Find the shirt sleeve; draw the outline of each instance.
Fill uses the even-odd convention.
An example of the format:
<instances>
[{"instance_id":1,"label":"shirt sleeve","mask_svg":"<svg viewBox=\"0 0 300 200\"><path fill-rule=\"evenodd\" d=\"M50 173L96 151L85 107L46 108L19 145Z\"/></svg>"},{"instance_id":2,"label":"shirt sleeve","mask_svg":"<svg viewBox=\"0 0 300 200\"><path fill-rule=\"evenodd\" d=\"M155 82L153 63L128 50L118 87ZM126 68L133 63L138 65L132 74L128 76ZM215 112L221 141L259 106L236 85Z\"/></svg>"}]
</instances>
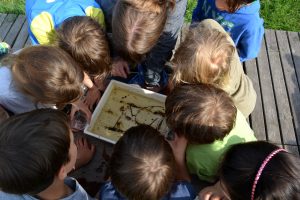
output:
<instances>
[{"instance_id":1,"label":"shirt sleeve","mask_svg":"<svg viewBox=\"0 0 300 200\"><path fill-rule=\"evenodd\" d=\"M241 62L252 59L258 56L259 51L260 49L263 36L264 32L264 29L262 25L261 26L253 25L250 24L246 30L245 30L240 39L238 42L237 47L238 52Z\"/></svg>"},{"instance_id":2,"label":"shirt sleeve","mask_svg":"<svg viewBox=\"0 0 300 200\"><path fill-rule=\"evenodd\" d=\"M54 22L50 13L43 11L45 12L42 12L33 19L30 25L30 29L32 33L40 45L41 44L50 44L55 34L55 29Z\"/></svg>"}]
</instances>

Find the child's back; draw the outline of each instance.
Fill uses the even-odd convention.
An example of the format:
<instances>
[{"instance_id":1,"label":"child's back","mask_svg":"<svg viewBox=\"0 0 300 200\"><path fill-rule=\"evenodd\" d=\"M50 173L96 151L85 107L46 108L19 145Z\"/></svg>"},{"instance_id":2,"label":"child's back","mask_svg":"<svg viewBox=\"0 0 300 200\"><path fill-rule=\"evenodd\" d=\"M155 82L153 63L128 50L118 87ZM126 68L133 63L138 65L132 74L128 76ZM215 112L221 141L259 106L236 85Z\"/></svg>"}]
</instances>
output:
<instances>
[{"instance_id":1,"label":"child's back","mask_svg":"<svg viewBox=\"0 0 300 200\"><path fill-rule=\"evenodd\" d=\"M208 181L214 181L216 177L221 158L225 151L233 144L256 140L254 135L244 116L237 110L229 96L223 91L210 85L202 84L187 85L178 85L167 98L166 103L166 111L167 123L170 128L176 132L178 136L183 136L187 139L188 143L186 151L186 158L187 166L190 172L197 175L200 179Z\"/></svg>"},{"instance_id":2,"label":"child's back","mask_svg":"<svg viewBox=\"0 0 300 200\"><path fill-rule=\"evenodd\" d=\"M229 32L238 50L239 56L241 61L248 60L257 57L261 44L262 38L264 33L263 22L259 15L260 5L259 0L246 0L242 1L238 0L198 0L198 3L196 7L193 12L192 21L197 22L201 21L205 19L213 19L219 22L220 25L224 28L226 32ZM226 5L222 8L218 8L221 3Z\"/></svg>"},{"instance_id":3,"label":"child's back","mask_svg":"<svg viewBox=\"0 0 300 200\"><path fill-rule=\"evenodd\" d=\"M127 130L114 147L114 151L111 158L110 166L111 180L103 186L100 192L100 199L106 199L123 200L127 199L142 200L156 200L160 199L167 200L193 200L195 195L191 184L186 181L175 181L175 162L171 147L160 133L151 127L146 125L141 125Z\"/></svg>"}]
</instances>

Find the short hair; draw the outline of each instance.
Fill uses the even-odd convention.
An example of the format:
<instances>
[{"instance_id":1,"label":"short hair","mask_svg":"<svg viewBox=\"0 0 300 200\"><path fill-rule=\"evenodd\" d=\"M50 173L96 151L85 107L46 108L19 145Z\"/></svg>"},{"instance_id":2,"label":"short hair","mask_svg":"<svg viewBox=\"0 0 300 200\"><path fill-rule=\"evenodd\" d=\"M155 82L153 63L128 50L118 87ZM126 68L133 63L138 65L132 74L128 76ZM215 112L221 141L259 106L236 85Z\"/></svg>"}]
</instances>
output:
<instances>
[{"instance_id":1,"label":"short hair","mask_svg":"<svg viewBox=\"0 0 300 200\"><path fill-rule=\"evenodd\" d=\"M143 60L147 53L154 47L162 33L166 22L168 8L174 6L174 0L145 0L141 1L131 0L119 0L115 6L114 11L112 22L112 35L114 47L119 54L127 61L133 63L137 63Z\"/></svg>"},{"instance_id":2,"label":"short hair","mask_svg":"<svg viewBox=\"0 0 300 200\"><path fill-rule=\"evenodd\" d=\"M99 23L90 17L86 16L75 16L67 19L62 23L61 27L57 29L56 33L57 37L56 42L58 46L70 54L79 64L82 69L90 75L101 75L110 71L111 61L109 48L107 39L105 33L101 27Z\"/></svg>"},{"instance_id":3,"label":"short hair","mask_svg":"<svg viewBox=\"0 0 300 200\"><path fill-rule=\"evenodd\" d=\"M233 145L227 152L224 157L223 162L220 166L219 172L221 184L224 189L231 199L240 200L251 199L251 193L254 180L259 169L266 157L273 151L280 147L264 141L257 141L255 142L251 142ZM270 199L300 199L300 159L291 153L285 152L279 152L269 161L263 170L259 180L258 181L255 192L255 199L265 200Z\"/></svg>"},{"instance_id":4,"label":"short hair","mask_svg":"<svg viewBox=\"0 0 300 200\"><path fill-rule=\"evenodd\" d=\"M0 125L0 189L4 192L16 194L28 194L35 195L46 189L50 185L51 185L60 168L69 161L70 131L67 120L67 116L63 113L59 111L51 109L41 109L13 116Z\"/></svg>"},{"instance_id":5,"label":"short hair","mask_svg":"<svg viewBox=\"0 0 300 200\"><path fill-rule=\"evenodd\" d=\"M29 96L35 103L50 104L55 104L59 106L76 101L78 99L82 96L82 89L81 87L83 79L83 72L75 61L64 51L57 47L38 45L40 46L33 46L25 48L17 55L12 59L12 67L11 65L13 81L19 91Z\"/></svg>"},{"instance_id":6,"label":"short hair","mask_svg":"<svg viewBox=\"0 0 300 200\"><path fill-rule=\"evenodd\" d=\"M245 5L253 2L257 0L226 0L226 4L228 5L228 9L230 13L234 13L235 12L243 5Z\"/></svg>"},{"instance_id":7,"label":"short hair","mask_svg":"<svg viewBox=\"0 0 300 200\"><path fill-rule=\"evenodd\" d=\"M174 72L172 75L171 79L174 84L185 83L200 83L211 84L222 89L226 86L229 76L230 64L236 50L234 44L230 43L229 35L218 30L219 29L205 27L202 23L191 27L185 39L176 51L172 61L174 68Z\"/></svg>"},{"instance_id":8,"label":"short hair","mask_svg":"<svg viewBox=\"0 0 300 200\"><path fill-rule=\"evenodd\" d=\"M237 110L232 100L227 93L220 89L208 84L183 84L175 87L166 100L166 119L168 126L178 134L186 137L189 142L200 144L208 144L220 139L222 139L231 131L234 126L236 117Z\"/></svg>"},{"instance_id":9,"label":"short hair","mask_svg":"<svg viewBox=\"0 0 300 200\"><path fill-rule=\"evenodd\" d=\"M169 145L162 135L156 130L150 126L146 125L139 125L139 126L128 129L116 144L111 158L110 165L111 179L112 183L118 191L127 198L133 200L155 200L160 199L169 192L170 189L175 177L174 170L175 166L175 162L171 147Z\"/></svg>"}]
</instances>

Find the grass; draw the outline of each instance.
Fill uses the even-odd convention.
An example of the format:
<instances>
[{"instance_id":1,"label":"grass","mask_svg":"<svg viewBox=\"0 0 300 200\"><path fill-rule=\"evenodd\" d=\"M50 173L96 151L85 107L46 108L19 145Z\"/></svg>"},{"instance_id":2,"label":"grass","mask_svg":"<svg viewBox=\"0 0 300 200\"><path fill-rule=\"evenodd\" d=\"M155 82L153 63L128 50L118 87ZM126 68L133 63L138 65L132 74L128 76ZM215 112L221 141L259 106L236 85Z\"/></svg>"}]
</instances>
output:
<instances>
[{"instance_id":1,"label":"grass","mask_svg":"<svg viewBox=\"0 0 300 200\"><path fill-rule=\"evenodd\" d=\"M261 15L264 19L265 25L266 28L283 30L294 31L300 32L300 5L299 0L261 0ZM25 0L0 0L0 13L7 13L24 14L24 8ZM186 21L190 21L192 16L192 12L197 3L197 0L188 0L186 15Z\"/></svg>"},{"instance_id":2,"label":"grass","mask_svg":"<svg viewBox=\"0 0 300 200\"><path fill-rule=\"evenodd\" d=\"M8 13L21 14L25 14L25 0L0 0L0 13Z\"/></svg>"}]
</instances>

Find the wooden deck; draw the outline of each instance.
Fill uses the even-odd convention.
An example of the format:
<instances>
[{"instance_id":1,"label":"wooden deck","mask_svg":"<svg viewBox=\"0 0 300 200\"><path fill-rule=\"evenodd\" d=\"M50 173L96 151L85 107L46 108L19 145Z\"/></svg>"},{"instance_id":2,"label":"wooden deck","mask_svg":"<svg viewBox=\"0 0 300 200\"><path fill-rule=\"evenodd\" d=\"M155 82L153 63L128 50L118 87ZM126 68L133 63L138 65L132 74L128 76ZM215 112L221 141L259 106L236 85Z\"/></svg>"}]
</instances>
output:
<instances>
[{"instance_id":1,"label":"wooden deck","mask_svg":"<svg viewBox=\"0 0 300 200\"><path fill-rule=\"evenodd\" d=\"M257 94L257 101L255 109L249 119L250 124L254 131L258 139L270 141L285 148L299 156L300 148L300 92L299 88L300 78L300 34L296 32L292 32L272 30L266 30L260 53L258 58L244 63L244 70L252 80ZM11 45L13 52L31 44L28 37L27 24L26 19L24 15L0 14L0 39ZM76 172L75 176L81 176L88 177L88 182L103 180L105 175L104 173L107 163L106 157L111 153L112 145L100 141L92 138L94 144L98 145L98 150L93 162L99 164L86 166L84 170ZM95 176L95 171L101 174Z\"/></svg>"}]
</instances>

